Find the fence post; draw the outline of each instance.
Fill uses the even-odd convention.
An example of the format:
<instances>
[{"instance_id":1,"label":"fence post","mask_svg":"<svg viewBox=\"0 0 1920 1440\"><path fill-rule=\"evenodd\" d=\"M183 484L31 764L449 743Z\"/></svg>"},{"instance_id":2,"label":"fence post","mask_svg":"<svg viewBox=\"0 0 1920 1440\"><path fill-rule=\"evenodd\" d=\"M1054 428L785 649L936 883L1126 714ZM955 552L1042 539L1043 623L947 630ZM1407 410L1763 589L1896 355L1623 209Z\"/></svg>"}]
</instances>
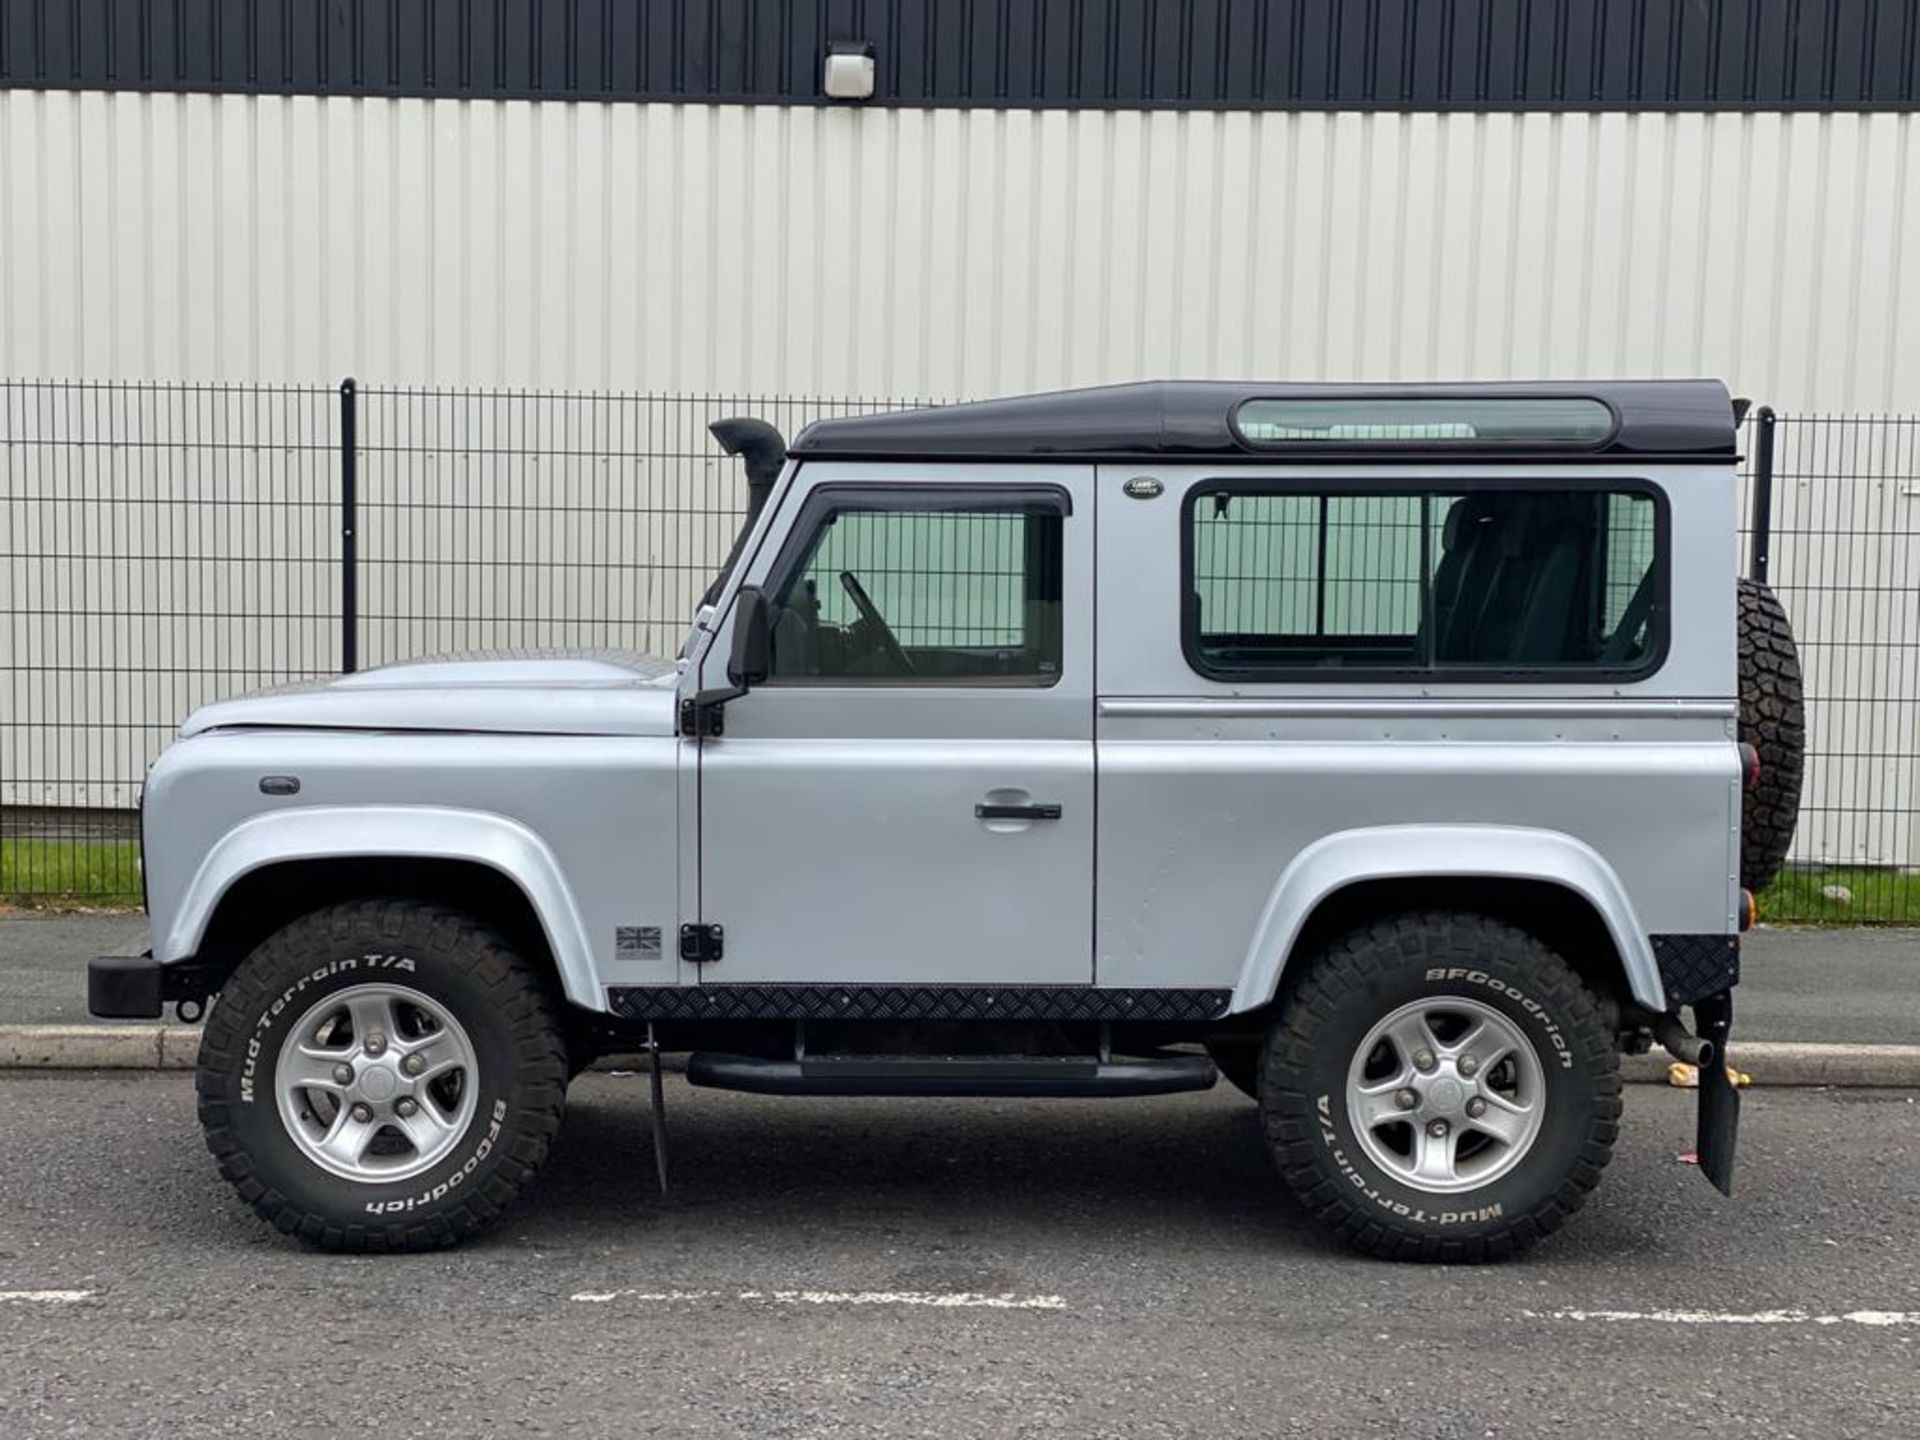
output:
<instances>
[{"instance_id":1,"label":"fence post","mask_svg":"<svg viewBox=\"0 0 1920 1440\"><path fill-rule=\"evenodd\" d=\"M1777 418L1771 407L1762 406L1756 414L1757 439L1754 464L1749 569L1750 577L1762 583L1767 583L1770 554L1775 458L1775 433Z\"/></svg>"},{"instance_id":2,"label":"fence post","mask_svg":"<svg viewBox=\"0 0 1920 1440\"><path fill-rule=\"evenodd\" d=\"M340 515L341 551L341 667L344 674L357 670L357 384L351 376L340 383L341 461Z\"/></svg>"}]
</instances>

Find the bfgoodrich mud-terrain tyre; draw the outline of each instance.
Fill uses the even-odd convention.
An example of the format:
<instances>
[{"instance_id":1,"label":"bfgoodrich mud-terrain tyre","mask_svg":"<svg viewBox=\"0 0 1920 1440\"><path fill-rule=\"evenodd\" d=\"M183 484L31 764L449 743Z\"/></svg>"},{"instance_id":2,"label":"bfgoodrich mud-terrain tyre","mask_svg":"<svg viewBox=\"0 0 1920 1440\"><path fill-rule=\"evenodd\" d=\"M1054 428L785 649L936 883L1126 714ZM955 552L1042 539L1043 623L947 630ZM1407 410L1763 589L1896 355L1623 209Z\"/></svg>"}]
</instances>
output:
<instances>
[{"instance_id":1,"label":"bfgoodrich mud-terrain tyre","mask_svg":"<svg viewBox=\"0 0 1920 1440\"><path fill-rule=\"evenodd\" d=\"M1770 589L1759 581L1740 579L1738 595L1739 739L1757 750L1760 761L1759 785L1744 796L1741 835L1741 885L1757 893L1771 883L1784 861L1797 823L1803 773L1805 726L1801 667L1788 616Z\"/></svg>"},{"instance_id":2,"label":"bfgoodrich mud-terrain tyre","mask_svg":"<svg viewBox=\"0 0 1920 1440\"><path fill-rule=\"evenodd\" d=\"M1383 920L1348 933L1311 961L1270 1034L1259 1096L1266 1135L1286 1183L1311 1211L1352 1247L1388 1259L1475 1262L1515 1255L1560 1226L1597 1183L1617 1133L1621 1087L1611 1007L1597 1000L1563 960L1524 932L1479 915L1432 911Z\"/></svg>"},{"instance_id":3,"label":"bfgoodrich mud-terrain tyre","mask_svg":"<svg viewBox=\"0 0 1920 1440\"><path fill-rule=\"evenodd\" d=\"M224 986L203 1035L198 1072L199 1112L207 1142L225 1177L264 1220L325 1248L358 1251L431 1249L476 1233L499 1216L535 1175L560 1124L568 1068L563 1033L546 985L498 936L449 908L405 900L371 900L332 906L291 923L249 956Z\"/></svg>"}]
</instances>

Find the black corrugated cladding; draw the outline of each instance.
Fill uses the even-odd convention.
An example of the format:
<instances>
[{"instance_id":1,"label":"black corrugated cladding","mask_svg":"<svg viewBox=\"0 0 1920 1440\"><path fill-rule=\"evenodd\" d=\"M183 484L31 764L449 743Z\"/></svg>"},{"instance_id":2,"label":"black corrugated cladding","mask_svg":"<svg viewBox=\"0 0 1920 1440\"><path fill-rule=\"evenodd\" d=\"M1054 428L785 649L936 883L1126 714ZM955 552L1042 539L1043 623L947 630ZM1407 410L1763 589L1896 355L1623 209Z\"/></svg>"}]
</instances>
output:
<instances>
[{"instance_id":1,"label":"black corrugated cladding","mask_svg":"<svg viewBox=\"0 0 1920 1440\"><path fill-rule=\"evenodd\" d=\"M1866 110L1914 108L1920 55L1920 0L0 0L0 87L30 88L819 104L821 61L828 40L866 40L876 48L878 104L922 106L1438 110Z\"/></svg>"}]
</instances>

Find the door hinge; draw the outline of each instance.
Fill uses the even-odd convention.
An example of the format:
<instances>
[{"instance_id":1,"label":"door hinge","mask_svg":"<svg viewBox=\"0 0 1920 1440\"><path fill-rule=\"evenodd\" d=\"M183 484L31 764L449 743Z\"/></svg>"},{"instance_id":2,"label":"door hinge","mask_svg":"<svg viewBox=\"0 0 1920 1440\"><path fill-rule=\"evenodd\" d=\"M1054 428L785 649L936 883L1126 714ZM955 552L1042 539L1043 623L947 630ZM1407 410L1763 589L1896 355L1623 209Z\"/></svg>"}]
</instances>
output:
<instances>
[{"instance_id":1,"label":"door hinge","mask_svg":"<svg viewBox=\"0 0 1920 1440\"><path fill-rule=\"evenodd\" d=\"M724 705L696 696L681 700L679 714L679 727L682 735L694 738L714 738L724 735Z\"/></svg>"},{"instance_id":2,"label":"door hinge","mask_svg":"<svg viewBox=\"0 0 1920 1440\"><path fill-rule=\"evenodd\" d=\"M679 952L682 960L697 963L710 963L720 961L723 955L723 928L718 924L683 924L680 928Z\"/></svg>"}]
</instances>

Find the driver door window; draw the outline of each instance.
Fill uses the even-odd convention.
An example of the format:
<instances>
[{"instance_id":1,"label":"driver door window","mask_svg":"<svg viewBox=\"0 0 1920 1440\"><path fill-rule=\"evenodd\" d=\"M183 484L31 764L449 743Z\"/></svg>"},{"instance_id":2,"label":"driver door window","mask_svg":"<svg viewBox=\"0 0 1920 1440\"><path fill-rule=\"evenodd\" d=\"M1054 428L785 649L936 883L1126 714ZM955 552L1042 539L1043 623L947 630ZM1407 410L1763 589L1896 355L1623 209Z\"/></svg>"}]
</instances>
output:
<instances>
[{"instance_id":1,"label":"driver door window","mask_svg":"<svg viewBox=\"0 0 1920 1440\"><path fill-rule=\"evenodd\" d=\"M1060 675L1062 653L1061 588L1063 503L1025 494L1017 498L868 496L827 491L818 496L800 527L798 547L768 590L772 598L770 684L1053 685Z\"/></svg>"}]
</instances>

